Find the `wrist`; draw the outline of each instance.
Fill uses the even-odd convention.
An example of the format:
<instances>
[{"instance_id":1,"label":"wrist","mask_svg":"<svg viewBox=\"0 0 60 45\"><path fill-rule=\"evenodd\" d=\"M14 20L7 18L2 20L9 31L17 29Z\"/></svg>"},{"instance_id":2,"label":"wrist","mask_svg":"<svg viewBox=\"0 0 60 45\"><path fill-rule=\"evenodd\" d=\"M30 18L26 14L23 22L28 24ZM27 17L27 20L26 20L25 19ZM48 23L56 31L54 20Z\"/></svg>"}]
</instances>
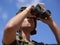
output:
<instances>
[{"instance_id":1,"label":"wrist","mask_svg":"<svg viewBox=\"0 0 60 45\"><path fill-rule=\"evenodd\" d=\"M55 26L55 22L54 21L48 24L49 27L54 27Z\"/></svg>"}]
</instances>

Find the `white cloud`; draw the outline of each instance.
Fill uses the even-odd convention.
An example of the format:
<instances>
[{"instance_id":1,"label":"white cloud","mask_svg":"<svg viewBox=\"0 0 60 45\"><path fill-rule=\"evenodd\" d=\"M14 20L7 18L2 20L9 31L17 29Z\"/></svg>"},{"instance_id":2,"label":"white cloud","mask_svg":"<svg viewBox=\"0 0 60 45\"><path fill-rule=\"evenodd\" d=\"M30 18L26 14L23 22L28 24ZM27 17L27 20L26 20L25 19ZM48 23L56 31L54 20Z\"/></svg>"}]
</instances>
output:
<instances>
[{"instance_id":1,"label":"white cloud","mask_svg":"<svg viewBox=\"0 0 60 45\"><path fill-rule=\"evenodd\" d=\"M18 0L16 1L16 5L19 9L21 6L27 6L31 4L35 5L41 2L41 0Z\"/></svg>"},{"instance_id":2,"label":"white cloud","mask_svg":"<svg viewBox=\"0 0 60 45\"><path fill-rule=\"evenodd\" d=\"M4 12L2 15L2 19L5 20L8 18L8 13Z\"/></svg>"},{"instance_id":3,"label":"white cloud","mask_svg":"<svg viewBox=\"0 0 60 45\"><path fill-rule=\"evenodd\" d=\"M34 0L30 3L35 5L41 2L38 2L41 0Z\"/></svg>"}]
</instances>

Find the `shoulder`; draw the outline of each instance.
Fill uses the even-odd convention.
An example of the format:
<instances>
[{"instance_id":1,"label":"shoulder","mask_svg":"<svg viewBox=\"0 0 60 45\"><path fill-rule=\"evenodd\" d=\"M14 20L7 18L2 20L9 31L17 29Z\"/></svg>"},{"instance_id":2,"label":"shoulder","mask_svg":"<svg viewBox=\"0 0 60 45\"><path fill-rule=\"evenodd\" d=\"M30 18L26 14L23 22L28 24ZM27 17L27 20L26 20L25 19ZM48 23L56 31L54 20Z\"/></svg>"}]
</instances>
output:
<instances>
[{"instance_id":1,"label":"shoulder","mask_svg":"<svg viewBox=\"0 0 60 45\"><path fill-rule=\"evenodd\" d=\"M38 42L33 40L31 41L34 42L35 45L46 45L46 44L42 42Z\"/></svg>"},{"instance_id":2,"label":"shoulder","mask_svg":"<svg viewBox=\"0 0 60 45\"><path fill-rule=\"evenodd\" d=\"M42 42L38 42L33 40L31 41L34 42L35 45L59 45L57 44L47 44Z\"/></svg>"}]
</instances>

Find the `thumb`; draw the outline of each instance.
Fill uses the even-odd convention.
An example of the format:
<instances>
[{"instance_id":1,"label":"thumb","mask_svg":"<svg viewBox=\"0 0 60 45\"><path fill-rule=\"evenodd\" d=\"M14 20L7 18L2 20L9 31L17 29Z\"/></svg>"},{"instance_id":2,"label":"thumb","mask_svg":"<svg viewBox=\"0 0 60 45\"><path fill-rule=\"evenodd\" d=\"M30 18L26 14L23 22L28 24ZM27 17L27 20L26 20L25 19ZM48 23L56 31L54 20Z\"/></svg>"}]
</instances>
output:
<instances>
[{"instance_id":1,"label":"thumb","mask_svg":"<svg viewBox=\"0 0 60 45\"><path fill-rule=\"evenodd\" d=\"M34 5L29 5L26 9L26 11L31 11L31 10L33 6Z\"/></svg>"}]
</instances>

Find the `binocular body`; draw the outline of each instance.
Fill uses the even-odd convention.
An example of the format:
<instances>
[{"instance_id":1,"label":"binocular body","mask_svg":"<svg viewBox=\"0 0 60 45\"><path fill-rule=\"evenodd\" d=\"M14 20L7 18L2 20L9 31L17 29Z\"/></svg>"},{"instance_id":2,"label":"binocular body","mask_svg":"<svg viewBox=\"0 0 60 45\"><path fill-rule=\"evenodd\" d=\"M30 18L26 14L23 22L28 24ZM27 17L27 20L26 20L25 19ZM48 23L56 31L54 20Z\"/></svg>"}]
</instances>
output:
<instances>
[{"instance_id":1,"label":"binocular body","mask_svg":"<svg viewBox=\"0 0 60 45\"><path fill-rule=\"evenodd\" d=\"M50 10L45 10L44 6L42 4L38 4L35 6L33 6L30 13L33 15L35 15L35 16L40 18L44 18L44 19L51 15L51 14ZM25 10L27 7L21 7L20 10L21 11Z\"/></svg>"},{"instance_id":2,"label":"binocular body","mask_svg":"<svg viewBox=\"0 0 60 45\"><path fill-rule=\"evenodd\" d=\"M51 15L51 14L50 10L45 10L44 5L40 4L35 5L37 6L33 6L30 13L33 15L35 15L37 17L45 19L49 16ZM34 21L35 19L34 23L35 21L35 26L33 31L31 32L31 36L32 35L36 34L36 30L35 30L37 23L35 18ZM16 14L20 13L21 12L27 8L28 7L21 7L20 9Z\"/></svg>"}]
</instances>

